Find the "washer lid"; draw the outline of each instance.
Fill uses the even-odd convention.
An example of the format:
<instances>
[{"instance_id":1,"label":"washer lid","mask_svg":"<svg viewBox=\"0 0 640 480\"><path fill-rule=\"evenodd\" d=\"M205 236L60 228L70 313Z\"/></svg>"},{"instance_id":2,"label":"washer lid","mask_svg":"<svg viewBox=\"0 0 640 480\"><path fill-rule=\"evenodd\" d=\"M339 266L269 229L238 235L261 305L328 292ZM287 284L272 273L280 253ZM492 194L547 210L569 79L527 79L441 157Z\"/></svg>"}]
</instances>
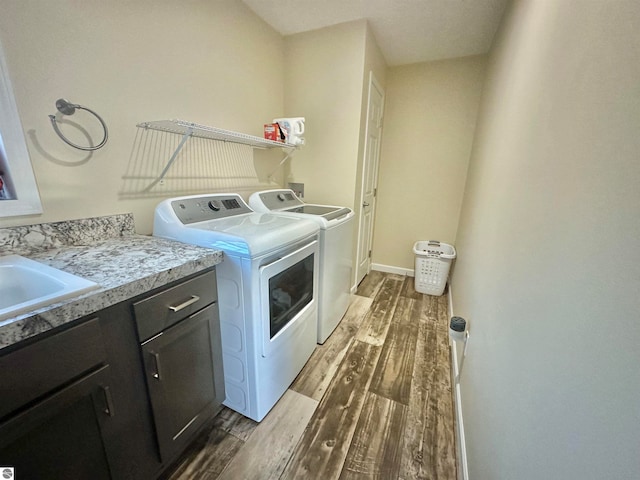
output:
<instances>
[{"instance_id":1,"label":"washer lid","mask_svg":"<svg viewBox=\"0 0 640 480\"><path fill-rule=\"evenodd\" d=\"M251 208L259 212L278 212L320 216L328 221L349 215L352 211L351 209L344 207L325 205L307 204L298 198L292 190L288 189L277 189L258 192L251 195L249 201Z\"/></svg>"},{"instance_id":2,"label":"washer lid","mask_svg":"<svg viewBox=\"0 0 640 480\"><path fill-rule=\"evenodd\" d=\"M328 220L330 220L341 217L350 213L351 209L344 207L338 207L310 204L305 204L301 206L286 209L278 211L314 215L322 216Z\"/></svg>"}]
</instances>

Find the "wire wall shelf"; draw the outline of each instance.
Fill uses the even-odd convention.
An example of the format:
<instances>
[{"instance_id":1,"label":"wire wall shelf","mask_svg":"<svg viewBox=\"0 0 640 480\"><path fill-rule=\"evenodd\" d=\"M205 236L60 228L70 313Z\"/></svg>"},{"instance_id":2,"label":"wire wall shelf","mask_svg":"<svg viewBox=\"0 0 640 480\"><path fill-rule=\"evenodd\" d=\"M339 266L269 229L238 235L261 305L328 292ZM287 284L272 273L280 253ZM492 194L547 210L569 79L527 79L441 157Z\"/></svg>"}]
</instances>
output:
<instances>
[{"instance_id":1,"label":"wire wall shelf","mask_svg":"<svg viewBox=\"0 0 640 480\"><path fill-rule=\"evenodd\" d=\"M268 140L263 138L246 134L198 124L176 119L174 120L165 120L146 122L136 125L139 127L194 137L220 141L237 143L241 144L248 145L254 148L295 148L295 146L290 144Z\"/></svg>"},{"instance_id":2,"label":"wire wall shelf","mask_svg":"<svg viewBox=\"0 0 640 480\"><path fill-rule=\"evenodd\" d=\"M249 135L196 124L179 120L164 120L137 124L138 129L127 168L123 178L123 185L119 194L124 198L136 198L186 195L192 193L227 191L253 191L257 189L272 188L272 174L262 180L255 169L253 149L285 148L290 151L279 166L289 157L297 147L283 143L271 141Z\"/></svg>"}]
</instances>

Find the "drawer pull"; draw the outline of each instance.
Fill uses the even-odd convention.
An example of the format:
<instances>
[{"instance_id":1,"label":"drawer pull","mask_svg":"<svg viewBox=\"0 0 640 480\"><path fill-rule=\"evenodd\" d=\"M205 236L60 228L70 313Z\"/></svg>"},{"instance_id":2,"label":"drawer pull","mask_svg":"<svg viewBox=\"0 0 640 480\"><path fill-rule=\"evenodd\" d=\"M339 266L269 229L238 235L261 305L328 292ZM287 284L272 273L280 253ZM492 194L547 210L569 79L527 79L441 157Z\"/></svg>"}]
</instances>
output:
<instances>
[{"instance_id":1,"label":"drawer pull","mask_svg":"<svg viewBox=\"0 0 640 480\"><path fill-rule=\"evenodd\" d=\"M104 412L105 413L112 417L115 415L112 396L109 386L106 386L102 387L105 399L106 405Z\"/></svg>"},{"instance_id":2,"label":"drawer pull","mask_svg":"<svg viewBox=\"0 0 640 480\"><path fill-rule=\"evenodd\" d=\"M200 297L196 295L192 295L190 299L176 306L169 306L169 310L170 310L175 313L199 301Z\"/></svg>"},{"instance_id":3,"label":"drawer pull","mask_svg":"<svg viewBox=\"0 0 640 480\"><path fill-rule=\"evenodd\" d=\"M160 356L158 353L152 352L155 362L155 367L156 374L155 372L152 376L159 381L163 380L162 379L161 377L160 362Z\"/></svg>"}]
</instances>

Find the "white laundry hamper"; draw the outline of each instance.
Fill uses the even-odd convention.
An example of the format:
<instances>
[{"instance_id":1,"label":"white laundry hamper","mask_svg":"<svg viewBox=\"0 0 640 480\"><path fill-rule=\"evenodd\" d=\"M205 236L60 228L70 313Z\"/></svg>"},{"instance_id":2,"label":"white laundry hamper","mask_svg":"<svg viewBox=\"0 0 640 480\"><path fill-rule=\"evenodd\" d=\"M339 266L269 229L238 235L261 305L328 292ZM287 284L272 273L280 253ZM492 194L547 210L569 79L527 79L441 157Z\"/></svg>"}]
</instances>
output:
<instances>
[{"instance_id":1,"label":"white laundry hamper","mask_svg":"<svg viewBox=\"0 0 640 480\"><path fill-rule=\"evenodd\" d=\"M437 241L419 241L414 244L413 251L415 255L415 289L417 292L436 296L440 296L444 292L451 264L456 255L455 248L451 245Z\"/></svg>"}]
</instances>

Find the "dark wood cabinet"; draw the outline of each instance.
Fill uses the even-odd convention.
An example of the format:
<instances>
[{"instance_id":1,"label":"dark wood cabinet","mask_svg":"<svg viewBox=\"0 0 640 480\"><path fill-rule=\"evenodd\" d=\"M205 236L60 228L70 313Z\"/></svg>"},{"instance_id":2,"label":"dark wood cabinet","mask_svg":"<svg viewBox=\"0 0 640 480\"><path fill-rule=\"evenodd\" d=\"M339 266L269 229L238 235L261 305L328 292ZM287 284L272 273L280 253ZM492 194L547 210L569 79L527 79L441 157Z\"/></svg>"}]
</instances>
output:
<instances>
[{"instance_id":1,"label":"dark wood cabinet","mask_svg":"<svg viewBox=\"0 0 640 480\"><path fill-rule=\"evenodd\" d=\"M107 363L107 355L99 319L94 314L91 318L26 346L18 346L3 353L0 357L0 420L66 384Z\"/></svg>"},{"instance_id":2,"label":"dark wood cabinet","mask_svg":"<svg viewBox=\"0 0 640 480\"><path fill-rule=\"evenodd\" d=\"M15 416L0 426L0 465L14 467L16 478L33 479L111 479L109 452L115 438L112 417L116 414L110 398L112 385L108 366L103 366Z\"/></svg>"},{"instance_id":3,"label":"dark wood cabinet","mask_svg":"<svg viewBox=\"0 0 640 480\"><path fill-rule=\"evenodd\" d=\"M92 316L0 352L0 466L14 466L16 479L88 479L145 480L156 478L181 452L203 424L219 410L224 399L224 388L216 287L214 269L100 311Z\"/></svg>"},{"instance_id":4,"label":"dark wood cabinet","mask_svg":"<svg viewBox=\"0 0 640 480\"><path fill-rule=\"evenodd\" d=\"M170 462L207 420L220 410L224 399L224 388L219 318L218 313L215 274L211 271L134 304L134 308L141 344L142 357L145 365L146 380L161 459L165 462Z\"/></svg>"},{"instance_id":5,"label":"dark wood cabinet","mask_svg":"<svg viewBox=\"0 0 640 480\"><path fill-rule=\"evenodd\" d=\"M114 387L98 317L92 318L23 347L11 350L0 356L0 466L14 466L16 478L52 479L111 478L110 463L110 446L115 433L113 421L115 412L111 394Z\"/></svg>"},{"instance_id":6,"label":"dark wood cabinet","mask_svg":"<svg viewBox=\"0 0 640 480\"><path fill-rule=\"evenodd\" d=\"M219 408L223 399L217 399L215 379L218 374L214 370L215 363L211 346L219 337L217 310L213 304L143 344L142 348L153 415L162 459L167 460L172 458L194 434Z\"/></svg>"},{"instance_id":7,"label":"dark wood cabinet","mask_svg":"<svg viewBox=\"0 0 640 480\"><path fill-rule=\"evenodd\" d=\"M105 348L111 370L114 386L111 390L112 401L116 412L111 421L116 434L110 448L111 471L115 480L147 480L155 478L162 465L159 455L145 381L143 367L132 309L131 302L123 302L100 312L100 319Z\"/></svg>"}]
</instances>

